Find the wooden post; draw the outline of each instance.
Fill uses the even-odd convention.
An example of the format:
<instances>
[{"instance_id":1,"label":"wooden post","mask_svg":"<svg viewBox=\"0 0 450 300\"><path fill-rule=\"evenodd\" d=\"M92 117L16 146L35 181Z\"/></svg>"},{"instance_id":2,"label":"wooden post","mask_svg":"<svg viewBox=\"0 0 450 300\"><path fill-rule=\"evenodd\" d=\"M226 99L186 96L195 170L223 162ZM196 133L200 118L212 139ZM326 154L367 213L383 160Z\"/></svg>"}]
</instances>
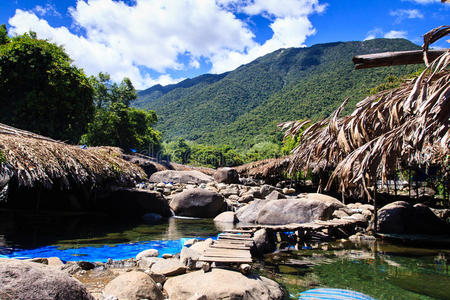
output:
<instances>
[{"instance_id":1,"label":"wooden post","mask_svg":"<svg viewBox=\"0 0 450 300\"><path fill-rule=\"evenodd\" d=\"M375 177L374 194L374 235L378 234L377 233L377 224L378 220L377 205L376 197L377 191L377 182Z\"/></svg>"},{"instance_id":2,"label":"wooden post","mask_svg":"<svg viewBox=\"0 0 450 300\"><path fill-rule=\"evenodd\" d=\"M395 197L397 197L397 185L396 181L397 177L396 179L396 173L394 173L394 189Z\"/></svg>"},{"instance_id":3,"label":"wooden post","mask_svg":"<svg viewBox=\"0 0 450 300\"><path fill-rule=\"evenodd\" d=\"M411 170L409 167L409 173L408 184L409 188L408 190L409 200L411 200Z\"/></svg>"}]
</instances>

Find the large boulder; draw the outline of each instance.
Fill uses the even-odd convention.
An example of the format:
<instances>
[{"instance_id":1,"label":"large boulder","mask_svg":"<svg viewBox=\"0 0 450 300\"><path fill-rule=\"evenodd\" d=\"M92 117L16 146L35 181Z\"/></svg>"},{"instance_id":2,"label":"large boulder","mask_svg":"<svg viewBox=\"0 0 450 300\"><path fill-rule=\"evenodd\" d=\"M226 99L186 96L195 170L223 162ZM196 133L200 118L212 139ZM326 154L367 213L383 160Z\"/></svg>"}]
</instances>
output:
<instances>
[{"instance_id":1,"label":"large boulder","mask_svg":"<svg viewBox=\"0 0 450 300\"><path fill-rule=\"evenodd\" d=\"M235 223L236 221L236 217L234 212L230 211L227 211L220 214L214 218L214 222L225 223Z\"/></svg>"},{"instance_id":2,"label":"large boulder","mask_svg":"<svg viewBox=\"0 0 450 300\"><path fill-rule=\"evenodd\" d=\"M224 168L220 168L215 172L213 176L215 181L219 183L232 184L236 184L240 183L239 178L238 172L234 169L232 168L226 167Z\"/></svg>"},{"instance_id":3,"label":"large boulder","mask_svg":"<svg viewBox=\"0 0 450 300\"><path fill-rule=\"evenodd\" d=\"M148 275L142 272L136 271L130 271L132 272L127 272L120 275L108 283L105 288L104 291L105 296L113 298L113 296L117 297L120 300L124 299L129 300L138 300L143 299L160 300L165 299L161 291L157 286L156 282Z\"/></svg>"},{"instance_id":4,"label":"large boulder","mask_svg":"<svg viewBox=\"0 0 450 300\"><path fill-rule=\"evenodd\" d=\"M57 270L53 267L38 263L28 262L12 259L0 259L0 299L24 299L31 300L35 299L78 300L92 300L94 299L80 282L64 272Z\"/></svg>"},{"instance_id":5,"label":"large boulder","mask_svg":"<svg viewBox=\"0 0 450 300\"><path fill-rule=\"evenodd\" d=\"M260 209L267 203L267 200L264 200L259 199L252 201L248 204L238 209L235 214L237 219L238 219L239 223L247 224L256 223Z\"/></svg>"},{"instance_id":6,"label":"large boulder","mask_svg":"<svg viewBox=\"0 0 450 300\"><path fill-rule=\"evenodd\" d=\"M269 239L269 237L265 229L259 229L254 233L253 237L256 253L260 255L271 252L273 251L275 247L275 243L271 243Z\"/></svg>"},{"instance_id":7,"label":"large boulder","mask_svg":"<svg viewBox=\"0 0 450 300\"><path fill-rule=\"evenodd\" d=\"M170 203L170 206L175 213L175 214L180 216L197 217L212 218L216 216L225 210L226 206L223 196L215 192L209 190L198 188L193 188L195 189L186 190L179 194L175 195Z\"/></svg>"},{"instance_id":8,"label":"large boulder","mask_svg":"<svg viewBox=\"0 0 450 300\"><path fill-rule=\"evenodd\" d=\"M445 234L449 233L449 228L448 224L439 218L426 206L422 204L417 204L413 206L405 201L396 201L381 208L378 212L378 219L377 228L380 233L403 234Z\"/></svg>"},{"instance_id":9,"label":"large boulder","mask_svg":"<svg viewBox=\"0 0 450 300\"><path fill-rule=\"evenodd\" d=\"M151 270L153 273L160 274L166 276L174 276L178 275L183 274L186 272L186 266L181 263L178 259L174 258L170 258L168 259L163 259L158 261L154 264L152 265Z\"/></svg>"},{"instance_id":10,"label":"large boulder","mask_svg":"<svg viewBox=\"0 0 450 300\"><path fill-rule=\"evenodd\" d=\"M190 171L183 171L167 170L165 171L160 171L155 173L150 176L149 181L152 182L165 182L170 183L168 182L176 183L191 184L189 183L196 184L207 183L213 181L212 177L203 173L199 171L194 170Z\"/></svg>"},{"instance_id":11,"label":"large boulder","mask_svg":"<svg viewBox=\"0 0 450 300\"><path fill-rule=\"evenodd\" d=\"M257 217L257 223L259 224L282 225L292 223L307 223L316 220L330 220L334 211L345 206L338 200L332 197L318 194L313 194L304 198L296 199L284 199L267 201L267 202L260 210Z\"/></svg>"},{"instance_id":12,"label":"large boulder","mask_svg":"<svg viewBox=\"0 0 450 300\"><path fill-rule=\"evenodd\" d=\"M210 272L197 271L168 279L164 286L164 288L168 294L171 300L182 300L189 299L195 295L196 299L210 300L233 299L249 300L251 299L268 300L283 299L283 290L276 282L264 277L256 275L245 276L239 272L217 268L213 268Z\"/></svg>"},{"instance_id":13,"label":"large boulder","mask_svg":"<svg viewBox=\"0 0 450 300\"><path fill-rule=\"evenodd\" d=\"M121 216L126 215L138 215L142 216L148 213L154 213L166 217L171 217L171 211L168 202L159 192L142 189L132 188L121 188L99 198L95 205L98 210L106 211L113 214L117 214Z\"/></svg>"}]
</instances>

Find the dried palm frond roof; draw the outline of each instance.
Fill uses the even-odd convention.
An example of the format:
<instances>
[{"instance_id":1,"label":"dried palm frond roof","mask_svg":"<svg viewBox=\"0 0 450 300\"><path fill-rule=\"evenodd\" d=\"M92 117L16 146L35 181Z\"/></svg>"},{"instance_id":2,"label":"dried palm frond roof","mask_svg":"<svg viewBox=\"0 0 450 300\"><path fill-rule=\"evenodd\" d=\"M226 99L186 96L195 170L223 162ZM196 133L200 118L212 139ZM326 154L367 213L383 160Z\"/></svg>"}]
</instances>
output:
<instances>
[{"instance_id":1,"label":"dried palm frond roof","mask_svg":"<svg viewBox=\"0 0 450 300\"><path fill-rule=\"evenodd\" d=\"M48 189L68 189L84 185L96 186L101 185L130 186L146 177L142 169L135 165L122 159L122 153L120 149L112 147L96 147L83 149L78 146L69 145L52 139L8 126L0 123L0 150L6 158L6 163L0 163L0 175L5 174L20 187L42 187Z\"/></svg>"},{"instance_id":2,"label":"dried palm frond roof","mask_svg":"<svg viewBox=\"0 0 450 300\"><path fill-rule=\"evenodd\" d=\"M450 26L442 26L431 31L424 36L424 60L427 67L418 77L393 90L380 92L359 102L351 115L339 118L341 112L346 104L347 100L328 118L315 123L303 131L299 145L293 151L290 167L290 171L309 167L310 162L325 162L324 167L335 169L327 185L328 189L335 178L340 178L340 192L363 193L371 198L366 186L379 175L385 181L388 174L396 170L401 162L410 165L418 165L426 163L446 163L442 159L449 156L450 78L449 66L450 60L450 50L446 51L430 64L426 60L429 43L437 40L450 32ZM281 124L288 129L286 135L298 135L307 121ZM359 191L354 189L359 186Z\"/></svg>"},{"instance_id":3,"label":"dried palm frond roof","mask_svg":"<svg viewBox=\"0 0 450 300\"><path fill-rule=\"evenodd\" d=\"M248 176L256 178L260 178L279 177L283 171L286 171L289 164L290 159L287 157L280 158L274 158L257 161L249 163L236 167L235 168L241 176Z\"/></svg>"}]
</instances>

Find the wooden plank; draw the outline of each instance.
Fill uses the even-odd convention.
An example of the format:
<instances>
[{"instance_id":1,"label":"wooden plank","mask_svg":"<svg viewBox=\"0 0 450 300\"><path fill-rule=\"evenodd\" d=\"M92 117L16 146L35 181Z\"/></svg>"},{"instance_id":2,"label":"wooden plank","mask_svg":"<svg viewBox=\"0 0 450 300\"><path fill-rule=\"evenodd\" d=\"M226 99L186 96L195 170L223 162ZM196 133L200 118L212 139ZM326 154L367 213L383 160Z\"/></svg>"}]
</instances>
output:
<instances>
[{"instance_id":1,"label":"wooden plank","mask_svg":"<svg viewBox=\"0 0 450 300\"><path fill-rule=\"evenodd\" d=\"M237 258L219 257L215 257L201 256L199 260L201 261L210 262L215 262L234 263L252 263L252 259L244 258Z\"/></svg>"},{"instance_id":2,"label":"wooden plank","mask_svg":"<svg viewBox=\"0 0 450 300\"><path fill-rule=\"evenodd\" d=\"M226 244L214 244L210 246L211 248L226 249L235 249L250 250L250 247L238 245Z\"/></svg>"},{"instance_id":3,"label":"wooden plank","mask_svg":"<svg viewBox=\"0 0 450 300\"><path fill-rule=\"evenodd\" d=\"M251 260L251 255L249 254L232 254L224 253L206 252L208 253L203 253L203 256L212 257L221 257L238 258L250 258Z\"/></svg>"},{"instance_id":4,"label":"wooden plank","mask_svg":"<svg viewBox=\"0 0 450 300\"><path fill-rule=\"evenodd\" d=\"M355 69L360 69L378 67L396 65L416 64L420 64L424 63L423 58L423 50L415 50L413 51L406 51L388 52L354 56L352 59L355 65ZM428 57L429 63L435 59L439 56L443 54L447 49L442 50L428 50Z\"/></svg>"},{"instance_id":5,"label":"wooden plank","mask_svg":"<svg viewBox=\"0 0 450 300\"><path fill-rule=\"evenodd\" d=\"M238 240L247 241L249 242L254 240L250 238L238 237L222 236L220 236L219 235L218 240Z\"/></svg>"},{"instance_id":6,"label":"wooden plank","mask_svg":"<svg viewBox=\"0 0 450 300\"><path fill-rule=\"evenodd\" d=\"M247 233L252 234L253 232L253 230L225 230L224 233Z\"/></svg>"},{"instance_id":7,"label":"wooden plank","mask_svg":"<svg viewBox=\"0 0 450 300\"><path fill-rule=\"evenodd\" d=\"M222 233L218 236L223 236L238 237L251 237L251 234L247 233L238 234L234 233Z\"/></svg>"},{"instance_id":8,"label":"wooden plank","mask_svg":"<svg viewBox=\"0 0 450 300\"><path fill-rule=\"evenodd\" d=\"M206 253L226 254L229 256L238 255L240 255L251 256L250 251L243 249L229 249L211 248L207 248L203 253L203 255L206 255Z\"/></svg>"}]
</instances>

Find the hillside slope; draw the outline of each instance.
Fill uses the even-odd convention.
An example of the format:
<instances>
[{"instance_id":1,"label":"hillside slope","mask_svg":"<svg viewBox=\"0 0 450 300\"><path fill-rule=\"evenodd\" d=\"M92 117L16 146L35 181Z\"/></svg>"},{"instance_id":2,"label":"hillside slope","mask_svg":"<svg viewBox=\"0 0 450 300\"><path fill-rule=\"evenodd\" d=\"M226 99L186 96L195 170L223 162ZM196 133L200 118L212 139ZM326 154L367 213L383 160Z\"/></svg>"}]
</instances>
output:
<instances>
[{"instance_id":1,"label":"hillside slope","mask_svg":"<svg viewBox=\"0 0 450 300\"><path fill-rule=\"evenodd\" d=\"M351 59L354 55L390 51L420 49L417 45L403 39L376 39L362 42L341 42L315 45L307 48L297 48L281 49L259 58L228 73L217 75L207 74L166 87L156 86L140 92L135 105L142 108L155 110L159 118L157 128L162 131L166 139L172 139L180 136L203 143L218 144L229 144L242 148L275 135L279 135L275 127L278 122L302 118L317 118L329 115L345 98L350 97L349 110L375 86L384 81L387 75L402 75L415 71L419 66L403 66L363 70L354 70Z\"/></svg>"}]
</instances>

